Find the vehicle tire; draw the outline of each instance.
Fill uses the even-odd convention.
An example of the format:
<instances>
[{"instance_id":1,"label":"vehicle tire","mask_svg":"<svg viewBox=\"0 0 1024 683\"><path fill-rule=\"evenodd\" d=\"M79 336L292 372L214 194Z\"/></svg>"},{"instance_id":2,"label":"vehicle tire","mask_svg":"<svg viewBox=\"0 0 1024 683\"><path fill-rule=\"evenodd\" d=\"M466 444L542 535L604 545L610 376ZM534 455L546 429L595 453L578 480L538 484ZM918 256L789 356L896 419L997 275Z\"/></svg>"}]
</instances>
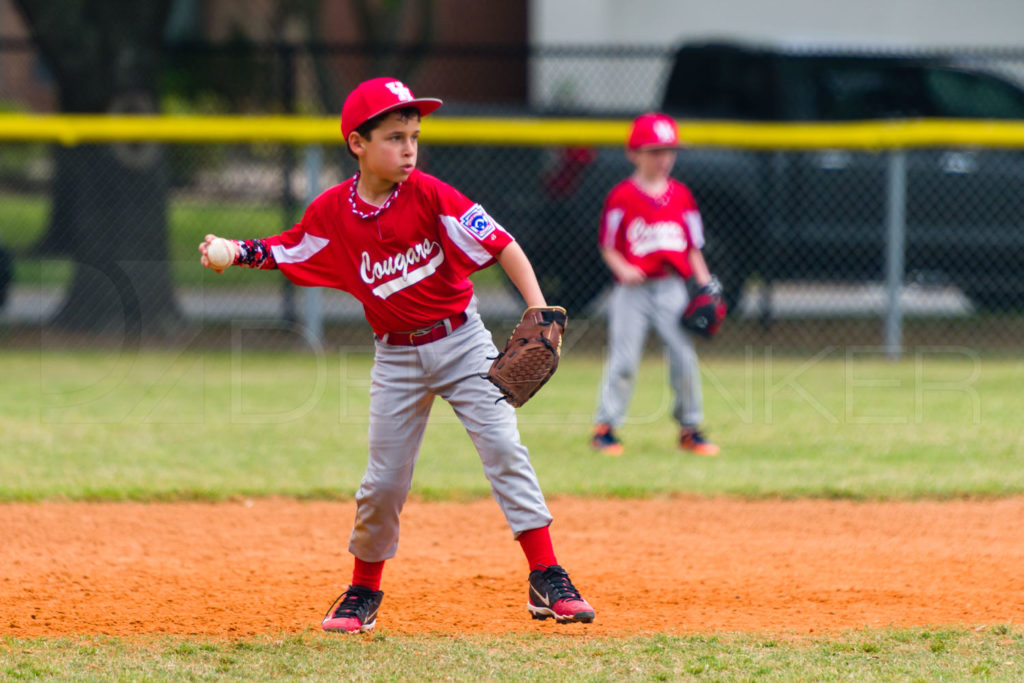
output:
<instances>
[{"instance_id":1,"label":"vehicle tire","mask_svg":"<svg viewBox=\"0 0 1024 683\"><path fill-rule=\"evenodd\" d=\"M611 281L610 274L601 258L594 240L567 239L562 241L547 235L533 235L534 239L524 240L522 246L532 264L542 291L550 304L565 307L568 312L573 315L585 312L591 304Z\"/></svg>"},{"instance_id":2,"label":"vehicle tire","mask_svg":"<svg viewBox=\"0 0 1024 683\"><path fill-rule=\"evenodd\" d=\"M717 240L705 248L705 259L711 273L717 277L722 285L727 308L731 311L737 310L742 297L743 289L746 281L752 272L749 262L742 251L743 247L732 240L725 241Z\"/></svg>"},{"instance_id":3,"label":"vehicle tire","mask_svg":"<svg viewBox=\"0 0 1024 683\"><path fill-rule=\"evenodd\" d=\"M0 309L6 304L10 284L13 278L13 259L10 252L0 246Z\"/></svg>"},{"instance_id":4,"label":"vehicle tire","mask_svg":"<svg viewBox=\"0 0 1024 683\"><path fill-rule=\"evenodd\" d=\"M1004 312L1024 310L1024 290L1007 288L987 288L985 289L965 289L965 294L979 311L988 312Z\"/></svg>"},{"instance_id":5,"label":"vehicle tire","mask_svg":"<svg viewBox=\"0 0 1024 683\"><path fill-rule=\"evenodd\" d=\"M531 262L542 290L549 304L565 307L571 316L585 312L611 281L611 276L599 253L597 242L600 204L550 200L541 206L531 220L523 223L514 235Z\"/></svg>"}]
</instances>

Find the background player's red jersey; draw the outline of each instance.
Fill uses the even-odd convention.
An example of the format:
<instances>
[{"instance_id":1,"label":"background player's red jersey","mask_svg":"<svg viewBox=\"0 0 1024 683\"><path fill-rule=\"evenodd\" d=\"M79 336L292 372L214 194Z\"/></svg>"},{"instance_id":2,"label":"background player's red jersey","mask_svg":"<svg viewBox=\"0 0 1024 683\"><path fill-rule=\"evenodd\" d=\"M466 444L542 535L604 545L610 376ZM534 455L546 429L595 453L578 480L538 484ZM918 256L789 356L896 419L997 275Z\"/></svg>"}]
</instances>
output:
<instances>
[{"instance_id":1,"label":"background player's red jersey","mask_svg":"<svg viewBox=\"0 0 1024 683\"><path fill-rule=\"evenodd\" d=\"M641 190L632 179L624 180L611 190L604 204L599 235L599 245L603 248L615 249L623 255L628 262L638 267L649 277L665 276L675 269L684 279L692 275L687 253L691 248L702 249L704 242L702 221L694 199L688 188L677 180L669 178L667 190L659 197L652 197Z\"/></svg>"}]
</instances>

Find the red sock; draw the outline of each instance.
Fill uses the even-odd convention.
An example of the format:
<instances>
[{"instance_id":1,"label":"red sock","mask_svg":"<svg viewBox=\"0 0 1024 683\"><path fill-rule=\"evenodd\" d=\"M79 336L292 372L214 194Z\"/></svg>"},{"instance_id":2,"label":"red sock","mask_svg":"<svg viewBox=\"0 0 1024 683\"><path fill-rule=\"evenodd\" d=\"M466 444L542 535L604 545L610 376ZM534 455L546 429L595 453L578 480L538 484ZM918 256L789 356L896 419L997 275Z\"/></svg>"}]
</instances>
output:
<instances>
[{"instance_id":1,"label":"red sock","mask_svg":"<svg viewBox=\"0 0 1024 683\"><path fill-rule=\"evenodd\" d=\"M353 572L352 585L364 587L377 592L380 588L381 580L385 561L373 562L366 562L356 557Z\"/></svg>"},{"instance_id":2,"label":"red sock","mask_svg":"<svg viewBox=\"0 0 1024 683\"><path fill-rule=\"evenodd\" d=\"M523 531L517 538L525 554L529 564L530 571L537 570L543 570L549 566L558 564L553 549L549 528L544 527Z\"/></svg>"}]
</instances>

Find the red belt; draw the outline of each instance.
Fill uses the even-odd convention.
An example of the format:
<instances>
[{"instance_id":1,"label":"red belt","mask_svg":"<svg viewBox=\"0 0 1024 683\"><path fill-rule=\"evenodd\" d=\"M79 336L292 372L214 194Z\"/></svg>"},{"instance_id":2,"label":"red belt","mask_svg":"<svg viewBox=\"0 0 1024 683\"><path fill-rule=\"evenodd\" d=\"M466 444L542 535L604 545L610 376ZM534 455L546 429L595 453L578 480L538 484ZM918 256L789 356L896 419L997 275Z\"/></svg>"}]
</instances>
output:
<instances>
[{"instance_id":1,"label":"red belt","mask_svg":"<svg viewBox=\"0 0 1024 683\"><path fill-rule=\"evenodd\" d=\"M468 317L464 312L440 321L428 327L406 332L389 332L377 337L382 343L400 346L417 346L439 340L447 336L467 322Z\"/></svg>"}]
</instances>

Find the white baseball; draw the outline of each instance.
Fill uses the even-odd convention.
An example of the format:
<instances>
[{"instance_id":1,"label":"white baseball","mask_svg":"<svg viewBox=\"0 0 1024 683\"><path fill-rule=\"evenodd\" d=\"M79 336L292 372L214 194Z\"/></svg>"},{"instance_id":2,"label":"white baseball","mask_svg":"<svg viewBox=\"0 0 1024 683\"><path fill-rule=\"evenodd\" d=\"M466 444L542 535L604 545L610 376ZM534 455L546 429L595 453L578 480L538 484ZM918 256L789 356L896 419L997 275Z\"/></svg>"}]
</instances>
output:
<instances>
[{"instance_id":1,"label":"white baseball","mask_svg":"<svg viewBox=\"0 0 1024 683\"><path fill-rule=\"evenodd\" d=\"M216 238L208 244L206 253L208 261L214 268L223 269L231 265L234 260L234 252L231 246L227 240L222 238Z\"/></svg>"}]
</instances>

